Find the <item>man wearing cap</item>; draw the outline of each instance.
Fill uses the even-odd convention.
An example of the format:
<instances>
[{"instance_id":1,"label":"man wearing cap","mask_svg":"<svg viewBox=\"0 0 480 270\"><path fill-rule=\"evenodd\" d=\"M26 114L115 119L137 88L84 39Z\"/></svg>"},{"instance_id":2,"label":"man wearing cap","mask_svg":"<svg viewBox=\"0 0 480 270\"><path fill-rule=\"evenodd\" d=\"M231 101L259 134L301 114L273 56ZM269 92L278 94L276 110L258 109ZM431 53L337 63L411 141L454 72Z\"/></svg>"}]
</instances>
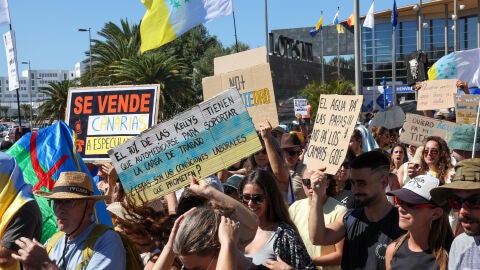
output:
<instances>
[{"instance_id":1,"label":"man wearing cap","mask_svg":"<svg viewBox=\"0 0 480 270\"><path fill-rule=\"evenodd\" d=\"M388 183L389 163L388 157L378 151L372 151L361 154L351 162L351 173L352 193L359 208L352 209L341 215L333 222L327 225L325 223L323 209L323 205L326 195L326 189L328 185L327 176L324 172L325 168L316 171L311 177L311 184L313 188L312 205L309 216L309 233L310 239L314 245L331 245L345 238L341 265L342 269L385 269L385 251L389 243L405 232L398 227L398 212L388 200L385 194L385 189Z\"/></svg>"},{"instance_id":2,"label":"man wearing cap","mask_svg":"<svg viewBox=\"0 0 480 270\"><path fill-rule=\"evenodd\" d=\"M82 172L62 172L55 184L52 192L36 191L35 195L46 198L51 200L59 230L65 232L48 253L46 249L39 242L22 237L15 242L20 248L18 255L14 254L11 256L24 263L24 269L76 269L83 265L83 269L125 269L126 265L125 250L120 236L112 230L108 230L97 239L93 248L93 255L89 261L82 261L82 252L85 240L96 225L92 219L95 201L103 200L109 196L93 196L93 186L92 181L88 175ZM47 242L51 241L52 237Z\"/></svg>"},{"instance_id":3,"label":"man wearing cap","mask_svg":"<svg viewBox=\"0 0 480 270\"><path fill-rule=\"evenodd\" d=\"M448 203L453 210L458 212L458 218L463 228L464 232L456 237L453 242L449 254L449 258L448 269L479 269L480 265L480 158L474 159L466 159L461 161L456 164L455 169L456 173L451 183L436 188L431 191L432 199L438 204L443 204Z\"/></svg>"},{"instance_id":4,"label":"man wearing cap","mask_svg":"<svg viewBox=\"0 0 480 270\"><path fill-rule=\"evenodd\" d=\"M466 159L472 158L473 147L475 147L475 158L480 158L480 128L477 129L476 139L474 145L475 133L475 125L469 125L465 124L456 127L453 132L452 136L448 142L448 146L452 151L452 155L456 162Z\"/></svg>"},{"instance_id":5,"label":"man wearing cap","mask_svg":"<svg viewBox=\"0 0 480 270\"><path fill-rule=\"evenodd\" d=\"M5 270L15 270L20 269L20 264L10 256L18 251L19 247L14 242L21 237L32 239L34 238L38 239L41 237L42 225L42 218L39 206L33 196L32 185L25 183L22 172L18 166L14 158L4 153L0 153L0 237L1 241L0 248L0 269Z\"/></svg>"}]
</instances>

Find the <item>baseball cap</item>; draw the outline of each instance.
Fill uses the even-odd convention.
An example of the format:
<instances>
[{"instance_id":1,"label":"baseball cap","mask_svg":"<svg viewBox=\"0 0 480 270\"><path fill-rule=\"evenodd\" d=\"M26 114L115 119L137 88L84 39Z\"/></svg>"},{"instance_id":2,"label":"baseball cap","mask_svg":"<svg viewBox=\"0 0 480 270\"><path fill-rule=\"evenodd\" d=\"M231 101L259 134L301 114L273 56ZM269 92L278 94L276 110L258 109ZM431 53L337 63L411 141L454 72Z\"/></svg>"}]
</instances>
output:
<instances>
[{"instance_id":1,"label":"baseball cap","mask_svg":"<svg viewBox=\"0 0 480 270\"><path fill-rule=\"evenodd\" d=\"M401 200L407 203L414 204L423 204L432 203L430 191L434 188L438 187L440 183L438 179L430 175L420 175L415 177L408 182L400 189L395 190L385 193L388 195L397 197Z\"/></svg>"}]
</instances>

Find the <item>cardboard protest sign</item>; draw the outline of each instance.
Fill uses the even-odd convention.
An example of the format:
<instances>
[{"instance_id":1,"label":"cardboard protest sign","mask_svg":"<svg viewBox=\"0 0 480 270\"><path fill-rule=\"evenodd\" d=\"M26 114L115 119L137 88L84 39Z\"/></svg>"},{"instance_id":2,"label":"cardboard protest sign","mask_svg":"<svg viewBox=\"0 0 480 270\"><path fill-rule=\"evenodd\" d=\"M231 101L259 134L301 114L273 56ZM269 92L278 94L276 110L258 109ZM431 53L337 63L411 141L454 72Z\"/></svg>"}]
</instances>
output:
<instances>
[{"instance_id":1,"label":"cardboard protest sign","mask_svg":"<svg viewBox=\"0 0 480 270\"><path fill-rule=\"evenodd\" d=\"M480 95L476 95L456 94L455 96L456 104L455 108L456 114L456 124L475 124L477 116L477 112L480 100Z\"/></svg>"},{"instance_id":2,"label":"cardboard protest sign","mask_svg":"<svg viewBox=\"0 0 480 270\"><path fill-rule=\"evenodd\" d=\"M399 140L403 143L410 144L416 146L423 145L423 141L426 137L433 136L438 136L442 138L448 142L457 124L448 121L436 119L415 114L407 113L406 116L405 122L403 126L403 130L400 135Z\"/></svg>"},{"instance_id":3,"label":"cardboard protest sign","mask_svg":"<svg viewBox=\"0 0 480 270\"><path fill-rule=\"evenodd\" d=\"M230 89L211 99L197 105L191 109L153 127L109 151L110 156L125 190L135 197L140 197L149 201L155 199L189 184L188 175L191 174L200 179L215 173L262 149L258 136L237 90Z\"/></svg>"},{"instance_id":4,"label":"cardboard protest sign","mask_svg":"<svg viewBox=\"0 0 480 270\"><path fill-rule=\"evenodd\" d=\"M216 95L225 89L233 87L237 88L256 128L267 120L270 122L273 127L278 126L278 118L272 80L269 64L267 63L248 68L205 78L202 80L204 101Z\"/></svg>"},{"instance_id":5,"label":"cardboard protest sign","mask_svg":"<svg viewBox=\"0 0 480 270\"><path fill-rule=\"evenodd\" d=\"M65 121L75 132L77 136L76 143L77 149L85 161L108 160L108 155L107 151L156 124L157 120L159 85L140 85L138 86L119 86L92 88L77 88L69 90Z\"/></svg>"},{"instance_id":6,"label":"cardboard protest sign","mask_svg":"<svg viewBox=\"0 0 480 270\"><path fill-rule=\"evenodd\" d=\"M314 170L322 167L326 167L326 173L335 175L341 165L346 155L351 135L354 129L362 104L363 95L320 95L319 106L309 144L306 154L307 162L307 169Z\"/></svg>"},{"instance_id":7,"label":"cardboard protest sign","mask_svg":"<svg viewBox=\"0 0 480 270\"><path fill-rule=\"evenodd\" d=\"M307 109L308 104L306 99L294 99L294 108L295 116L298 114L303 115L301 116L308 115L308 107Z\"/></svg>"},{"instance_id":8,"label":"cardboard protest sign","mask_svg":"<svg viewBox=\"0 0 480 270\"><path fill-rule=\"evenodd\" d=\"M445 79L443 80L433 80L425 81L421 82L421 88L418 92L417 110L432 110L448 108L455 107L455 103L454 96L457 92L456 83L457 79Z\"/></svg>"}]
</instances>

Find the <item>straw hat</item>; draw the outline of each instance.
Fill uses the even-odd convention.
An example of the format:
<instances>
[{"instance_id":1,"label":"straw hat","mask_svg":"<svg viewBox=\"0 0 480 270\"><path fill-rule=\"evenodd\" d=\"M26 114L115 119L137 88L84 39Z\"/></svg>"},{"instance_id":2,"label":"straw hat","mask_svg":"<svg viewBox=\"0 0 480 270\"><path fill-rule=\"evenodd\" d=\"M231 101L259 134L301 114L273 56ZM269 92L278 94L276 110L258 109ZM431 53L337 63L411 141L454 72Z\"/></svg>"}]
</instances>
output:
<instances>
[{"instance_id":1,"label":"straw hat","mask_svg":"<svg viewBox=\"0 0 480 270\"><path fill-rule=\"evenodd\" d=\"M33 193L38 196L43 197L50 199L80 199L103 200L110 197L108 196L101 196L93 195L93 186L91 178L85 173L81 172L61 172L59 177L55 184L52 192L38 191Z\"/></svg>"}]
</instances>

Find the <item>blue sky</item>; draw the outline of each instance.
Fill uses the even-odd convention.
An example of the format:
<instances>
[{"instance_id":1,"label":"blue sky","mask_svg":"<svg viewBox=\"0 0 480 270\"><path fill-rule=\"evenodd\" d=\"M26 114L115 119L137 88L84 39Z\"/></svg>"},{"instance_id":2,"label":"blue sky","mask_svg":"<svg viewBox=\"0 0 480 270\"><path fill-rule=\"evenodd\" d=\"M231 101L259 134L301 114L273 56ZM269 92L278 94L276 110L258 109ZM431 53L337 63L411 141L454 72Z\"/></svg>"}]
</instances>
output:
<instances>
[{"instance_id":1,"label":"blue sky","mask_svg":"<svg viewBox=\"0 0 480 270\"><path fill-rule=\"evenodd\" d=\"M17 51L17 57L20 71L28 69L28 65L22 65L21 62L31 60L31 69L62 69L73 70L75 63L85 59L85 52L88 48L88 32L78 32L77 28L91 28L93 39L100 39L96 32L100 31L107 22L112 22L118 25L121 19L126 19L132 23L138 24L145 13L145 8L140 0L88 0L76 1L54 0L43 1L33 0L10 0L9 5L12 27L16 33ZM339 0L335 1L319 0L268 0L268 16L269 30L278 29L314 26L320 16L320 10L324 11L324 24L331 24L338 5L341 9L340 14L340 20L346 20L353 10L353 0ZM252 48L260 47L265 45L265 21L264 0L233 0L236 20L238 40L248 44ZM211 35L216 35L225 46L232 45L235 41L232 15L207 23L206 27ZM375 0L375 12L392 8L393 0ZM2 53L0 53L0 76L6 76L7 67L4 46L2 42ZM365 16L371 4L371 0L360 0L360 14ZM418 2L414 0L397 0L397 7ZM0 30L3 34L9 30L9 26L1 26Z\"/></svg>"}]
</instances>

